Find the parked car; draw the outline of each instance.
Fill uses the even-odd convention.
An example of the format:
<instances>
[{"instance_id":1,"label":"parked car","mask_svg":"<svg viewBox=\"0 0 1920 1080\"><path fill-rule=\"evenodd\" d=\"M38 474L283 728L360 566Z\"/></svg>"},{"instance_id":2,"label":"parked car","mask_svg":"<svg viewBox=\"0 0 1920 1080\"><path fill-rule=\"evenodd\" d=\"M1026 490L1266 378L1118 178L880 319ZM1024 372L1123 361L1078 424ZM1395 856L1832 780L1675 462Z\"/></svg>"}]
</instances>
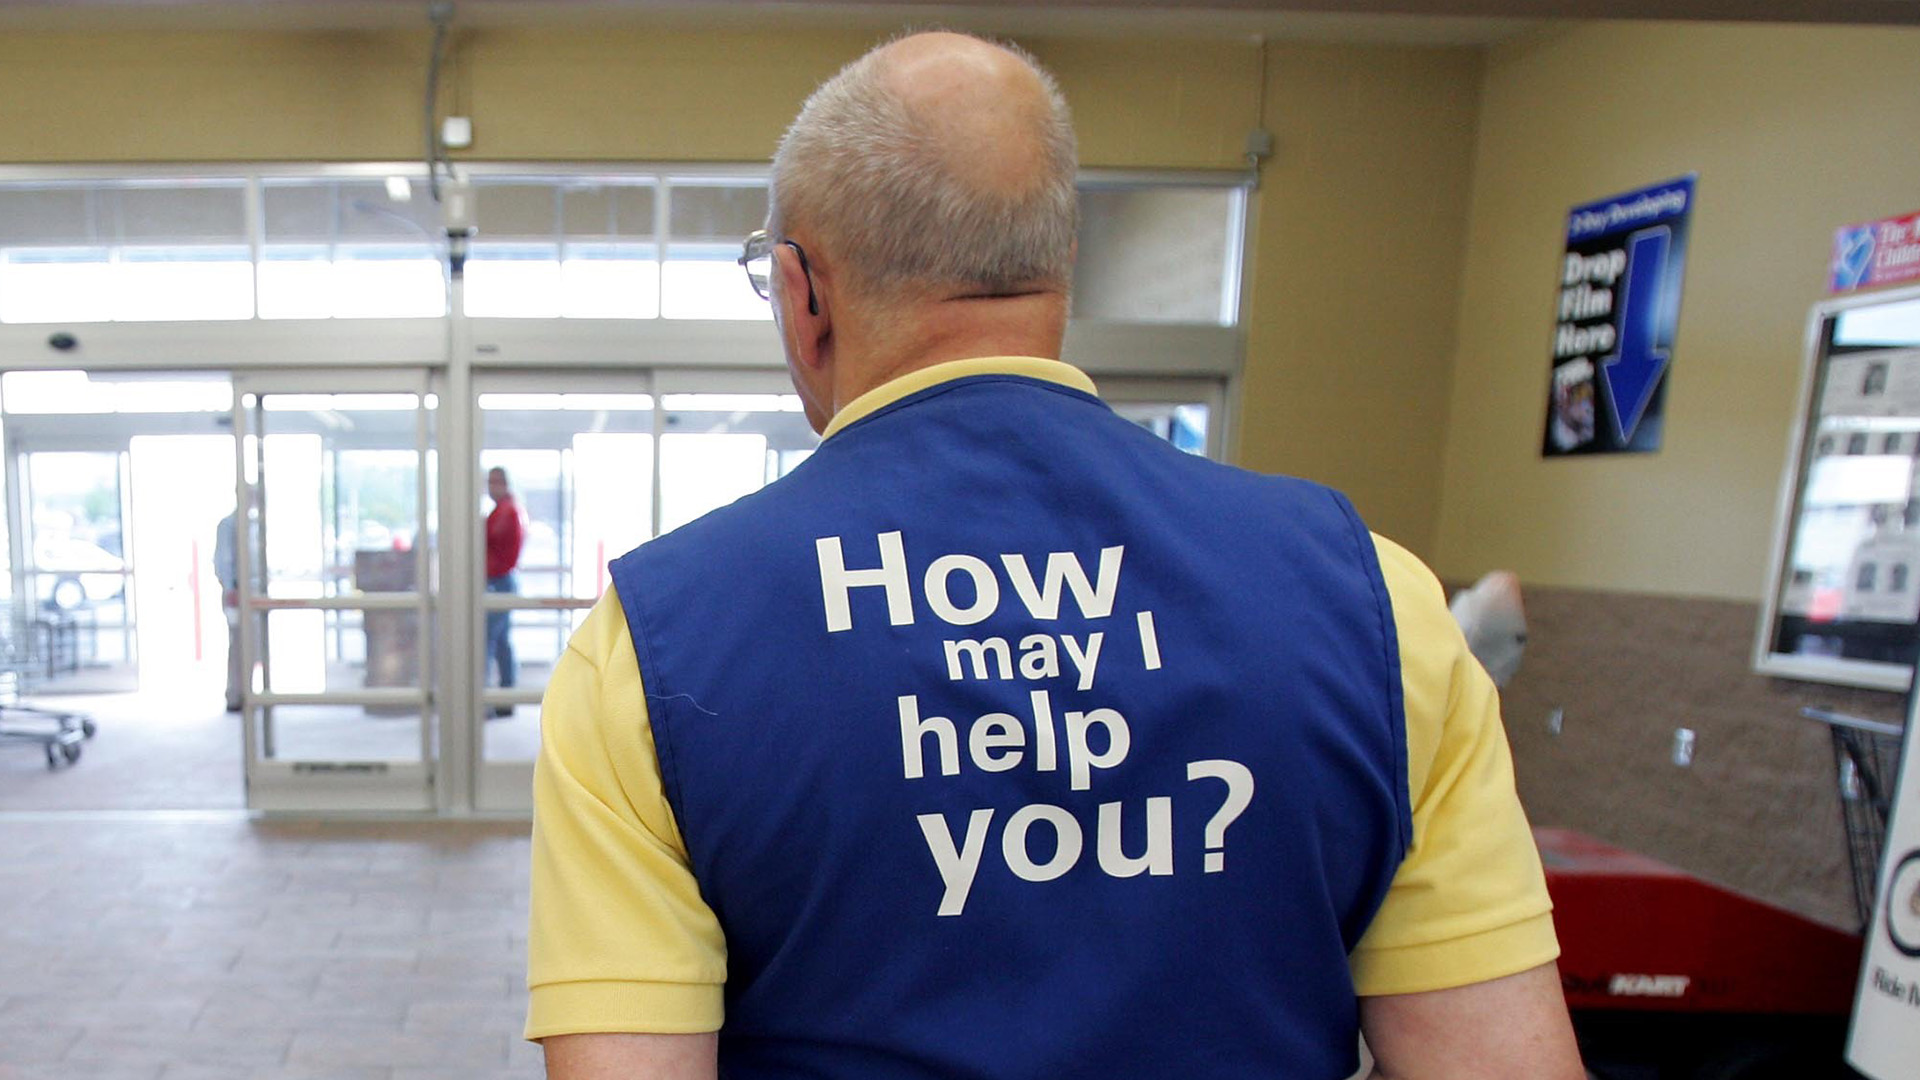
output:
<instances>
[{"instance_id":1,"label":"parked car","mask_svg":"<svg viewBox=\"0 0 1920 1080\"><path fill-rule=\"evenodd\" d=\"M69 536L42 535L35 538L34 555L39 600L44 607L66 611L119 598L125 591L125 562L94 542Z\"/></svg>"}]
</instances>

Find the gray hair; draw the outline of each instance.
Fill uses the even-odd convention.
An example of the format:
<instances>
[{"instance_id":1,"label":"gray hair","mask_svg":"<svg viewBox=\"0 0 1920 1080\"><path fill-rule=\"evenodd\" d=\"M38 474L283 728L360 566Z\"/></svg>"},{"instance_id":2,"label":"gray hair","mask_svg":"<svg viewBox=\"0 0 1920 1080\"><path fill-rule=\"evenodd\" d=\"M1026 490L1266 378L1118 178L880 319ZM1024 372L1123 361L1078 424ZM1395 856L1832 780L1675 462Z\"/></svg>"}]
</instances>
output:
<instances>
[{"instance_id":1,"label":"gray hair","mask_svg":"<svg viewBox=\"0 0 1920 1080\"><path fill-rule=\"evenodd\" d=\"M1029 53L1007 43L993 42L1025 62L1041 82L1049 104L1038 137L1041 166L1036 182L1016 193L986 191L952 174L934 133L885 86L872 51L849 64L812 94L783 138L773 160L768 229L777 238L800 222L828 237L854 285L873 295L892 296L915 289L963 288L998 294L1040 286L1070 288L1078 212L1075 179L1077 151L1070 113L1056 82Z\"/></svg>"}]
</instances>

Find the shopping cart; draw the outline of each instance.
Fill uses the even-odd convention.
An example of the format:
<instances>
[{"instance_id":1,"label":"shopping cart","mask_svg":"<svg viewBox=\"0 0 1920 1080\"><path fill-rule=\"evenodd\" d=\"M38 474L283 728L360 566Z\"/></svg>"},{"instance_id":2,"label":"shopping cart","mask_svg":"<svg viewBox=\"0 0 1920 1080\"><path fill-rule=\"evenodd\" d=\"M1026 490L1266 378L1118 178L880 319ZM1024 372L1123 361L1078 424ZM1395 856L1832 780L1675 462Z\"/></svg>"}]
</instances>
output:
<instances>
[{"instance_id":1,"label":"shopping cart","mask_svg":"<svg viewBox=\"0 0 1920 1080\"><path fill-rule=\"evenodd\" d=\"M94 721L84 713L46 708L28 704L25 700L41 673L47 670L46 649L53 647L53 638L44 624L36 621L28 608L16 601L5 620L0 622L0 741L26 741L42 745L49 770L76 763L81 756L83 742L97 733Z\"/></svg>"},{"instance_id":2,"label":"shopping cart","mask_svg":"<svg viewBox=\"0 0 1920 1080\"><path fill-rule=\"evenodd\" d=\"M1886 832L1903 731L1900 725L1856 717L1820 708L1802 708L1801 716L1830 726L1856 908L1862 932L1871 924Z\"/></svg>"}]
</instances>

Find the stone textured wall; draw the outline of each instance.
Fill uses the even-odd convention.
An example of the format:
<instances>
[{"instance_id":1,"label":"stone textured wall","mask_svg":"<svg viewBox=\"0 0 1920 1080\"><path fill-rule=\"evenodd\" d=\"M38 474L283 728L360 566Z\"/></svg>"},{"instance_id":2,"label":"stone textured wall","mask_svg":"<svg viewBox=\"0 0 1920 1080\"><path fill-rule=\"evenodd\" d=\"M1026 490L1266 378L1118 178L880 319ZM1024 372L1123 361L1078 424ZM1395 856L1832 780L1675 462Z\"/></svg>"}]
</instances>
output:
<instances>
[{"instance_id":1,"label":"stone textured wall","mask_svg":"<svg viewBox=\"0 0 1920 1080\"><path fill-rule=\"evenodd\" d=\"M1523 666L1502 697L1521 796L1534 824L1572 827L1821 921L1852 928L1856 922L1835 767L1826 726L1799 718L1799 709L1810 704L1898 724L1904 715L1901 695L1771 679L1752 673L1749 659L1759 612L1756 604L1530 586L1525 593L1530 638ZM1670 762L1674 731L1680 726L1697 732L1693 766L1681 769ZM1564 711L1562 734L1550 735L1546 718L1556 706Z\"/></svg>"}]
</instances>

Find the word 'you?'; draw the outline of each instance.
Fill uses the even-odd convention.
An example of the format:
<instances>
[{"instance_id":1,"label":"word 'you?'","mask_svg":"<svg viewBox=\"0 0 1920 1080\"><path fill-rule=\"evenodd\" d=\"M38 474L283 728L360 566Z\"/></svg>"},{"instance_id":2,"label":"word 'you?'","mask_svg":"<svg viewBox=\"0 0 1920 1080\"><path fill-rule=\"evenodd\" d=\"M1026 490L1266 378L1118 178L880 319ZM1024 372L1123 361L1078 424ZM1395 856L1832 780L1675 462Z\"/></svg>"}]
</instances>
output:
<instances>
[{"instance_id":1,"label":"word 'you?'","mask_svg":"<svg viewBox=\"0 0 1920 1080\"><path fill-rule=\"evenodd\" d=\"M1026 635L947 638L940 643L947 681L1054 680L1071 666L1075 693L1094 691L1109 631L1052 634L1037 624L1057 623L1069 597L1085 622L1114 618L1125 546L1102 547L1091 575L1075 552L1049 552L1039 573L1024 553L1000 554L996 565L972 554L943 554L919 574L917 598L938 620L956 628L976 625L999 611L1008 595L1037 626ZM998 807L972 809L958 838L945 813L924 813L915 817L944 888L937 915L962 915L998 818L1001 860L1014 876L1029 883L1055 880L1080 864L1091 831L1095 865L1109 877L1168 876L1175 872L1172 796L1145 799L1145 849L1129 854L1122 842L1126 806L1120 801L1100 803L1091 824L1061 805L1033 802L1001 815ZM1111 704L1057 709L1051 689L1030 690L1023 716L997 710L976 716L963 732L955 720L922 705L922 692L911 688L895 698L903 780L959 776L964 759L981 772L999 773L1026 765L1041 773L1064 772L1069 791L1089 791L1098 772L1124 765L1133 741L1125 712ZM881 589L891 626L914 625L916 592L901 531L876 535L880 566L848 569L840 536L815 540L827 633L853 630L852 589ZM1205 825L1203 872L1223 872L1225 831L1249 805L1255 791L1252 772L1236 760L1210 759L1189 762L1186 779L1224 781L1227 796ZM1157 673L1163 666L1153 611L1131 613L1140 671ZM966 578L972 598L964 604L955 600L954 578ZM1034 857L1035 833L1050 834L1052 844L1040 843L1045 858Z\"/></svg>"}]
</instances>

